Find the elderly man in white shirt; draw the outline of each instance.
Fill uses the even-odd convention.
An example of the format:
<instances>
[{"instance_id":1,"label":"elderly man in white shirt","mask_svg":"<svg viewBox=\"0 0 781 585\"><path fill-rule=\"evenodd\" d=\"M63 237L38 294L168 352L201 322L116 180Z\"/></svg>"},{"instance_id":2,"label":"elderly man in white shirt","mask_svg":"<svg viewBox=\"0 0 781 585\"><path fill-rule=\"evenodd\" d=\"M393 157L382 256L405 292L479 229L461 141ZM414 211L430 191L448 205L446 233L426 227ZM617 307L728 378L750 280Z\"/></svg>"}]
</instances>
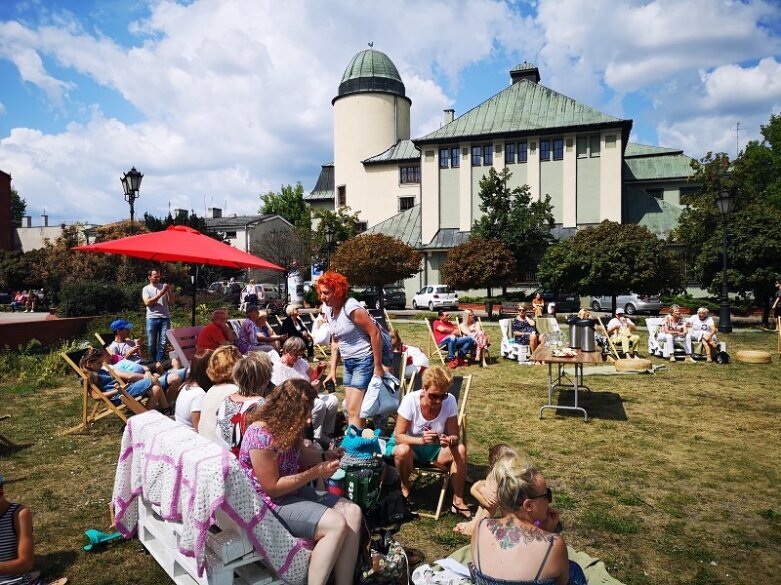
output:
<instances>
[{"instance_id":1,"label":"elderly man in white shirt","mask_svg":"<svg viewBox=\"0 0 781 585\"><path fill-rule=\"evenodd\" d=\"M717 346L717 330L712 317L710 317L708 309L704 307L699 307L696 314L690 317L688 321L690 328L690 334L694 342L702 342L706 357L706 361L710 364L713 360L713 353Z\"/></svg>"}]
</instances>

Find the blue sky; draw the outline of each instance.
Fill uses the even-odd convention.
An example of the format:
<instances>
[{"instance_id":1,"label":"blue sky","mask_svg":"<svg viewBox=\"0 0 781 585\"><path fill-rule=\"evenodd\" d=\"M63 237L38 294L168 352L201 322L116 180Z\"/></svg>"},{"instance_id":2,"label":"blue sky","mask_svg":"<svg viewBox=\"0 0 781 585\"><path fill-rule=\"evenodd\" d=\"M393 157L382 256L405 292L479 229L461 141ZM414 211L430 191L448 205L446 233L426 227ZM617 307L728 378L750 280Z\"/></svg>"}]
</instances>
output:
<instances>
[{"instance_id":1,"label":"blue sky","mask_svg":"<svg viewBox=\"0 0 781 585\"><path fill-rule=\"evenodd\" d=\"M207 206L224 207L227 213L255 213L260 205L259 194L299 181L311 191L322 163L332 160L332 99L348 60L371 41L397 64L412 102L413 137L439 127L443 108L455 108L457 117L507 86L510 68L525 60L539 65L542 84L611 115L634 119L632 141L681 148L695 158L710 150L734 153L759 135L760 126L781 109L781 8L777 1L681 0L538 0L397 0L380 4L346 0L321 1L219 0L168 1L162 0L0 1L0 169L10 173L32 216L48 213L51 221L107 223L128 215L118 178L133 165L145 174L136 210L160 216L177 207L204 213Z\"/></svg>"}]
</instances>

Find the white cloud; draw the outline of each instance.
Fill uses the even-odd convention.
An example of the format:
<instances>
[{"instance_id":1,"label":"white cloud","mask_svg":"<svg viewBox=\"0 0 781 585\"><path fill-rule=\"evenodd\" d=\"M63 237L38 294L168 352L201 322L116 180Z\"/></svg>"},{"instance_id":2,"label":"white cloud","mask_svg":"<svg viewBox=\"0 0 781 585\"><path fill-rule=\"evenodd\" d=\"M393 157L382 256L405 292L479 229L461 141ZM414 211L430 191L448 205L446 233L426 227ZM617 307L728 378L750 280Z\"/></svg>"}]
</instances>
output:
<instances>
[{"instance_id":1,"label":"white cloud","mask_svg":"<svg viewBox=\"0 0 781 585\"><path fill-rule=\"evenodd\" d=\"M199 0L188 4L157 0L150 2L148 17L127 26L137 42L129 47L98 33L69 13L45 12L43 26L0 21L0 58L6 59L58 109L88 112L56 135L19 127L0 139L0 159L33 213L44 206L53 218L109 221L128 214L117 178L132 165L145 174L136 210L161 215L171 208L227 207L229 213L255 213L259 194L302 179L309 191L322 163L332 159L332 100L348 60L371 40L397 64L412 102L412 135L417 137L441 126L442 109L453 106L465 68L489 62L505 69L524 59L537 61L545 85L613 115L622 115L625 95L648 95L654 99L653 122L662 143L702 153L704 144L728 144L735 111L752 104L768 109L778 102L779 62L771 57L754 66L727 66L780 53L778 36L759 24L774 16L770 2L650 1L540 0L535 15L521 16L518 2L495 0L404 0L368 4L352 1ZM130 123L106 115L99 104L89 103L84 77L133 106L138 122ZM730 78L740 83L741 91L730 93ZM13 117L11 102L6 99L5 119ZM752 125L768 121L765 112Z\"/></svg>"}]
</instances>

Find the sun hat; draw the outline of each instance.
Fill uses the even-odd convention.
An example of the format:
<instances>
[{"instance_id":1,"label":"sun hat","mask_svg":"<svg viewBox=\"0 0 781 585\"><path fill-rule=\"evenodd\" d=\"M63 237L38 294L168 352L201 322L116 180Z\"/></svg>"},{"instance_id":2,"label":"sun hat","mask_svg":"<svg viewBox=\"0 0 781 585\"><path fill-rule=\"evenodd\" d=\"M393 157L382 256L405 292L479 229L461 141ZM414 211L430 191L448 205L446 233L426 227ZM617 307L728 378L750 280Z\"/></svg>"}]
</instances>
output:
<instances>
[{"instance_id":1,"label":"sun hat","mask_svg":"<svg viewBox=\"0 0 781 585\"><path fill-rule=\"evenodd\" d=\"M111 323L110 327L112 331L118 331L124 329L132 329L133 324L123 319L117 319Z\"/></svg>"},{"instance_id":2,"label":"sun hat","mask_svg":"<svg viewBox=\"0 0 781 585\"><path fill-rule=\"evenodd\" d=\"M617 308L616 313L614 314L618 315L621 314L625 314L625 310L622 308Z\"/></svg>"}]
</instances>

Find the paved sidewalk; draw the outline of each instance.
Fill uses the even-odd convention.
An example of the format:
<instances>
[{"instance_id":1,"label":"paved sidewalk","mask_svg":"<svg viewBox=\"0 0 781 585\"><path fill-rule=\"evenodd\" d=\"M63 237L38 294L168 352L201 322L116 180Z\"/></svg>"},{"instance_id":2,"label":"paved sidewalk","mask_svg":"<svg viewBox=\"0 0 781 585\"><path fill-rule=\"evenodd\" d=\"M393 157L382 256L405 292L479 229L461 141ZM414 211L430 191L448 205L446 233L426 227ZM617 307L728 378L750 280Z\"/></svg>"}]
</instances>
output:
<instances>
[{"instance_id":1,"label":"paved sidewalk","mask_svg":"<svg viewBox=\"0 0 781 585\"><path fill-rule=\"evenodd\" d=\"M0 312L0 323L30 322L37 321L41 321L45 320L49 313L40 311L40 312L27 313L23 312L14 312L6 311L4 312Z\"/></svg>"}]
</instances>

